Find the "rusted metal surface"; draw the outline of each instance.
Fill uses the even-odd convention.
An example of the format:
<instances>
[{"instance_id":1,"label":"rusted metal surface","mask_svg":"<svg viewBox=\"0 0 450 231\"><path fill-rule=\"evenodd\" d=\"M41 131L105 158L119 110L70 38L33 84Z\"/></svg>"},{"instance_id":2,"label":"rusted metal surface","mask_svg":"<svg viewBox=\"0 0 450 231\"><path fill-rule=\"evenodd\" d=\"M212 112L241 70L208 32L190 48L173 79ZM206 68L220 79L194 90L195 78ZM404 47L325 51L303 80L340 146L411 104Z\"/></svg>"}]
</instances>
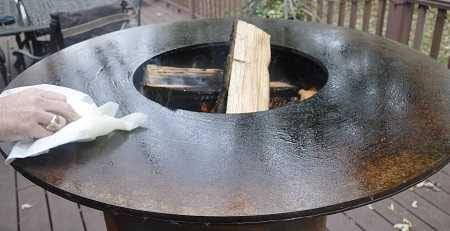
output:
<instances>
[{"instance_id":1,"label":"rusted metal surface","mask_svg":"<svg viewBox=\"0 0 450 231\"><path fill-rule=\"evenodd\" d=\"M63 197L94 208L175 222L185 222L217 224L241 224L284 221L334 213L364 205L392 195L422 180L438 170L448 162L450 150L450 84L449 71L430 58L406 47L368 34L329 26L289 21L248 20L272 35L272 44L298 50L321 63L328 74L328 82L315 96L303 102L265 112L250 114L229 115L170 110L144 97L135 87L133 76L144 62L159 54L175 49L194 45L229 41L232 20L203 20L141 27L108 34L67 48L32 66L11 82L8 88L41 83L50 83L70 87L90 94L99 105L113 99L121 105L119 116L136 111L148 113L149 119L145 127L130 133L116 132L91 142L65 145L45 155L14 162L14 167L33 182Z\"/></svg>"}]
</instances>

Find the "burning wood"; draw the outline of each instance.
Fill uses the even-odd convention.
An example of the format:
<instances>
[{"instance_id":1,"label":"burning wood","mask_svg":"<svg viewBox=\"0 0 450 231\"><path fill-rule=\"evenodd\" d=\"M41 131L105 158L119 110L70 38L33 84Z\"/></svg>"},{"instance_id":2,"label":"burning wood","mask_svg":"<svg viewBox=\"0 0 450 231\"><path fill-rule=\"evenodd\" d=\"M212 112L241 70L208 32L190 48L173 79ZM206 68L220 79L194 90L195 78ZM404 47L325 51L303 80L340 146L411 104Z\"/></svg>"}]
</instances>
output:
<instances>
[{"instance_id":1,"label":"burning wood","mask_svg":"<svg viewBox=\"0 0 450 231\"><path fill-rule=\"evenodd\" d=\"M316 88L313 88L309 89L301 89L298 91L299 99L302 101L306 100L306 99L310 98L316 94L317 93L317 89Z\"/></svg>"},{"instance_id":2,"label":"burning wood","mask_svg":"<svg viewBox=\"0 0 450 231\"><path fill-rule=\"evenodd\" d=\"M195 91L219 92L223 85L223 71L219 69L211 69L189 68L182 68L166 66L147 65L145 78L144 79L144 87L165 88L169 88L173 90Z\"/></svg>"},{"instance_id":3,"label":"burning wood","mask_svg":"<svg viewBox=\"0 0 450 231\"><path fill-rule=\"evenodd\" d=\"M146 96L168 107L207 112L223 112L231 113L260 111L283 106L290 102L311 98L318 91L314 88L306 90L286 82L280 81L269 82L269 73L268 69L271 54L270 47L270 36L258 28L242 21L237 21L234 25L230 50L225 70L210 68L185 68L165 66L147 65L143 82L143 91Z\"/></svg>"}]
</instances>

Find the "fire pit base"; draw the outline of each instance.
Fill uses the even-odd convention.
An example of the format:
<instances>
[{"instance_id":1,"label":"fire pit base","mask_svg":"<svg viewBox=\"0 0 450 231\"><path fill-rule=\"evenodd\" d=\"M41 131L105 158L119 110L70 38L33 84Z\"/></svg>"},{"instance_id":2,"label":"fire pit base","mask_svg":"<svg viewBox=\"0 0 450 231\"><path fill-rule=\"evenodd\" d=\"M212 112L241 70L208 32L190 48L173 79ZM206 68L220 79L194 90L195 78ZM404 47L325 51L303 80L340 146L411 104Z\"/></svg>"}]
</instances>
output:
<instances>
[{"instance_id":1,"label":"fire pit base","mask_svg":"<svg viewBox=\"0 0 450 231\"><path fill-rule=\"evenodd\" d=\"M222 224L200 223L185 223L173 221L168 221L148 219L119 214L115 214L104 212L107 231L129 231L127 230L139 231L200 231L198 230L217 231L231 230L238 231L315 231L326 231L326 216L293 220L272 222L243 224L243 223Z\"/></svg>"}]
</instances>

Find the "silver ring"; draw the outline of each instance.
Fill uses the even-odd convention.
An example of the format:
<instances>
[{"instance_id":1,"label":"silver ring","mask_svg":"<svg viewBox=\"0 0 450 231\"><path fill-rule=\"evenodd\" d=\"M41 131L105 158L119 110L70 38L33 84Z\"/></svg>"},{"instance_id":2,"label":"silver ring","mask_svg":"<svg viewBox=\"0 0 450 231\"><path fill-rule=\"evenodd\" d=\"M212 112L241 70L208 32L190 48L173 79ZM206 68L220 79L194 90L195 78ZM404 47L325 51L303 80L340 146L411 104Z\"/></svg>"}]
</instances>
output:
<instances>
[{"instance_id":1,"label":"silver ring","mask_svg":"<svg viewBox=\"0 0 450 231\"><path fill-rule=\"evenodd\" d=\"M61 116L57 115L53 115L52 119L46 127L46 128L48 131L55 132L59 130L66 125L66 121L67 122L65 118Z\"/></svg>"}]
</instances>

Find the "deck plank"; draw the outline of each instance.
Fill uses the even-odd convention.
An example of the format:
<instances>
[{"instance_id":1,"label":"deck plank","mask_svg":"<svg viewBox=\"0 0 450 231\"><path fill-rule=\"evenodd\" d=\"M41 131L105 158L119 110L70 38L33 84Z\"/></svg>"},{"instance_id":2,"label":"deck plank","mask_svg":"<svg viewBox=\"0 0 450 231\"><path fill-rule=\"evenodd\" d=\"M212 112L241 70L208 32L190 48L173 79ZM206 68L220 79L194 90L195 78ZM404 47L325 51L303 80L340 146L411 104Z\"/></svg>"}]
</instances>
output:
<instances>
[{"instance_id":1,"label":"deck plank","mask_svg":"<svg viewBox=\"0 0 450 231\"><path fill-rule=\"evenodd\" d=\"M355 221L346 216L342 213L337 214L331 215L327 217L327 226L326 226L329 231L362 231L362 230L355 222Z\"/></svg>"},{"instance_id":2,"label":"deck plank","mask_svg":"<svg viewBox=\"0 0 450 231\"><path fill-rule=\"evenodd\" d=\"M343 214L345 214L352 218L357 224L365 230L377 231L381 231L392 230L393 228L392 224L386 220L374 211L369 209L367 206L364 206L359 208L348 211Z\"/></svg>"},{"instance_id":3,"label":"deck plank","mask_svg":"<svg viewBox=\"0 0 450 231\"><path fill-rule=\"evenodd\" d=\"M442 190L450 194L450 176L442 172L439 172L435 174L428 179L429 180L434 183L438 187Z\"/></svg>"},{"instance_id":4,"label":"deck plank","mask_svg":"<svg viewBox=\"0 0 450 231\"><path fill-rule=\"evenodd\" d=\"M450 215L450 194L444 191L436 191L424 188L416 188L413 192L429 203L448 215Z\"/></svg>"},{"instance_id":5,"label":"deck plank","mask_svg":"<svg viewBox=\"0 0 450 231\"><path fill-rule=\"evenodd\" d=\"M191 19L191 15L187 13L181 12L178 13L174 7L167 7L165 3L162 1L147 0L141 11L141 18L142 24L146 25L147 24L162 23L179 21Z\"/></svg>"},{"instance_id":6,"label":"deck plank","mask_svg":"<svg viewBox=\"0 0 450 231\"><path fill-rule=\"evenodd\" d=\"M393 197L394 201L398 202L401 206L432 227L437 230L447 230L450 226L450 216L444 213L440 210L423 199L416 194L410 191L405 191L404 193L397 195ZM411 205L413 201L418 201L418 207L414 209Z\"/></svg>"},{"instance_id":7,"label":"deck plank","mask_svg":"<svg viewBox=\"0 0 450 231\"><path fill-rule=\"evenodd\" d=\"M448 165L444 167L441 171L443 173L449 176L450 176L450 164L448 164Z\"/></svg>"},{"instance_id":8,"label":"deck plank","mask_svg":"<svg viewBox=\"0 0 450 231\"><path fill-rule=\"evenodd\" d=\"M77 204L48 192L49 205L53 226L53 231L84 231L80 213Z\"/></svg>"},{"instance_id":9,"label":"deck plank","mask_svg":"<svg viewBox=\"0 0 450 231\"><path fill-rule=\"evenodd\" d=\"M18 174L17 178L18 184L19 213L20 225L20 231L52 231L51 223L49 217L48 209L47 205L47 201L45 197L45 191L39 187L35 185L23 177L22 175ZM23 204L27 204L31 206L31 208L21 208Z\"/></svg>"},{"instance_id":10,"label":"deck plank","mask_svg":"<svg viewBox=\"0 0 450 231\"><path fill-rule=\"evenodd\" d=\"M378 213L382 214L384 218L388 219L392 224L402 223L404 218L412 222L414 226L414 230L427 231L433 231L434 229L430 226L414 216L414 214L405 209L396 202L391 199L386 199L371 205ZM390 210L391 202L393 207Z\"/></svg>"},{"instance_id":11,"label":"deck plank","mask_svg":"<svg viewBox=\"0 0 450 231\"><path fill-rule=\"evenodd\" d=\"M14 171L10 166L7 166L0 162L0 193L1 197L0 204L0 231L18 231L17 218L16 190ZM1 162L4 158L0 158Z\"/></svg>"},{"instance_id":12,"label":"deck plank","mask_svg":"<svg viewBox=\"0 0 450 231\"><path fill-rule=\"evenodd\" d=\"M81 206L82 211L84 220L86 225L86 231L106 231L106 227L104 219L103 212L101 211L90 208L89 207Z\"/></svg>"}]
</instances>

